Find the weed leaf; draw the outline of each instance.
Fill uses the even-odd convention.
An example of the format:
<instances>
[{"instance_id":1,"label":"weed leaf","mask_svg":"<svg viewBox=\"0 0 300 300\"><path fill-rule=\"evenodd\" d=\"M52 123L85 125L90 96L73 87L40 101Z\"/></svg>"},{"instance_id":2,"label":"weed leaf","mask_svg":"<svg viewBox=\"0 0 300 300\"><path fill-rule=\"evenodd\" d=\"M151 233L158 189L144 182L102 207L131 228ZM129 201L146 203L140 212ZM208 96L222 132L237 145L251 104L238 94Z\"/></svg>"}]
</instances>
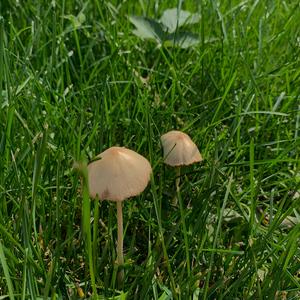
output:
<instances>
[{"instance_id":1,"label":"weed leaf","mask_svg":"<svg viewBox=\"0 0 300 300\"><path fill-rule=\"evenodd\" d=\"M177 33L172 33L168 35L166 40L164 44L166 46L174 46L186 49L199 43L200 41L199 37L195 34L190 32L175 32Z\"/></svg>"},{"instance_id":2,"label":"weed leaf","mask_svg":"<svg viewBox=\"0 0 300 300\"><path fill-rule=\"evenodd\" d=\"M144 17L138 16L130 16L129 18L130 22L134 24L137 30L133 30L133 33L139 37L145 39L153 39L157 41L158 43L162 43L162 42L164 38L164 33L160 24L156 21L152 19Z\"/></svg>"},{"instance_id":3,"label":"weed leaf","mask_svg":"<svg viewBox=\"0 0 300 300\"><path fill-rule=\"evenodd\" d=\"M188 11L180 10L176 8L171 8L173 9L168 9L164 11L160 19L160 22L166 27L167 27L169 32L172 33L176 31L176 29L185 25L194 24L200 21L200 15L198 14L193 14Z\"/></svg>"}]
</instances>

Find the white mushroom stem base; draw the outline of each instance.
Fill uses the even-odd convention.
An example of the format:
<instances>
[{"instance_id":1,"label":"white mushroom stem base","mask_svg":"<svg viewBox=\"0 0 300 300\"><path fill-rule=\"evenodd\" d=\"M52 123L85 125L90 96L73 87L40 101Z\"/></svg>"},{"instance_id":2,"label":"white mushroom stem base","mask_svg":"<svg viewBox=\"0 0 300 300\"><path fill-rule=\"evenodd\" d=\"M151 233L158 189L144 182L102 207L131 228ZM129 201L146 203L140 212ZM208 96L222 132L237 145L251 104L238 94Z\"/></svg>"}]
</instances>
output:
<instances>
[{"instance_id":1,"label":"white mushroom stem base","mask_svg":"<svg viewBox=\"0 0 300 300\"><path fill-rule=\"evenodd\" d=\"M124 262L123 251L123 225L122 206L122 202L124 201L117 201L117 216L118 230L117 249L117 264L119 269L118 274L118 283L119 287L121 287L123 283L124 277L124 273L123 266Z\"/></svg>"}]
</instances>

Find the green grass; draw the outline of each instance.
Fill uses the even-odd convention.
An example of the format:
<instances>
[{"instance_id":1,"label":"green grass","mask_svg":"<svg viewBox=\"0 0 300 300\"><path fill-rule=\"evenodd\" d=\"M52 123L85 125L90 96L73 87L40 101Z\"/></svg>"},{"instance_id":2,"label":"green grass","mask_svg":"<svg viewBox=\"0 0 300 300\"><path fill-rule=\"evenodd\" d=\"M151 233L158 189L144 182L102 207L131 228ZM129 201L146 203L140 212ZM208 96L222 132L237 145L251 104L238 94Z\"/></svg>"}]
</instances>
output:
<instances>
[{"instance_id":1,"label":"green grass","mask_svg":"<svg viewBox=\"0 0 300 300\"><path fill-rule=\"evenodd\" d=\"M191 28L201 36L201 43L192 49L162 48L149 41L142 41L133 34L128 14L143 15L159 18L164 9L178 5L177 1L33 1L0 1L0 299L76 299L84 292L86 299L97 292L99 298L140 299L282 299L298 299L300 295L300 213L299 209L300 159L300 9L298 1L198 1L184 1L183 9L200 13L201 21ZM125 279L123 291L117 290L116 247L117 226L115 205L107 202L87 202L87 192L81 185L80 176L73 168L75 162L92 159L95 155L114 145L126 146L147 157L153 166L153 179L143 194L124 202L124 221ZM189 134L198 146L205 159L202 163L182 168L180 192L182 209L172 207L171 202L176 193L175 170L163 165L160 135L172 129L182 130Z\"/></svg>"}]
</instances>

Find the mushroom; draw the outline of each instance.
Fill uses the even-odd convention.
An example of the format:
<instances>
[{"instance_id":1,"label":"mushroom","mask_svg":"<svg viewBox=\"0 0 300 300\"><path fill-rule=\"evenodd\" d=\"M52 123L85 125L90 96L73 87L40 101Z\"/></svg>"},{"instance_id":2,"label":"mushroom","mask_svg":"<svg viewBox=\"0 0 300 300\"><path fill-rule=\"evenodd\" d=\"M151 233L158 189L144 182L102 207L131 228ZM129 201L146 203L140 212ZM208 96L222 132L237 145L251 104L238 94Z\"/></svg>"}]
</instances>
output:
<instances>
[{"instance_id":1,"label":"mushroom","mask_svg":"<svg viewBox=\"0 0 300 300\"><path fill-rule=\"evenodd\" d=\"M189 277L191 272L190 266L189 251L189 245L185 220L182 201L180 193L180 189L179 185L180 181L180 167L183 165L189 165L198 162L202 161L202 157L197 147L188 135L182 132L173 130L161 136L161 138L164 154L164 162L169 165L176 167L176 196L173 198L172 205L177 207L177 203L179 199L179 205L182 225L183 229L184 241L186 253L186 259L187 271Z\"/></svg>"},{"instance_id":2,"label":"mushroom","mask_svg":"<svg viewBox=\"0 0 300 300\"><path fill-rule=\"evenodd\" d=\"M150 179L150 175L152 171L151 166L148 160L139 154L124 147L112 147L96 156L95 160L88 165L88 173L89 191L90 197L102 200L108 200L115 201L117 205L118 236L117 245L117 262L118 266L122 266L124 262L123 253L123 229L122 202L126 199L138 195L145 189ZM124 277L124 271L123 269L118 272L118 282L121 287Z\"/></svg>"},{"instance_id":3,"label":"mushroom","mask_svg":"<svg viewBox=\"0 0 300 300\"><path fill-rule=\"evenodd\" d=\"M164 162L168 165L176 167L176 176L177 174L176 183L176 188L177 192L179 191L180 175L180 167L183 165L189 165L203 160L201 155L197 147L188 135L180 131L173 130L161 136L162 143L164 155Z\"/></svg>"}]
</instances>

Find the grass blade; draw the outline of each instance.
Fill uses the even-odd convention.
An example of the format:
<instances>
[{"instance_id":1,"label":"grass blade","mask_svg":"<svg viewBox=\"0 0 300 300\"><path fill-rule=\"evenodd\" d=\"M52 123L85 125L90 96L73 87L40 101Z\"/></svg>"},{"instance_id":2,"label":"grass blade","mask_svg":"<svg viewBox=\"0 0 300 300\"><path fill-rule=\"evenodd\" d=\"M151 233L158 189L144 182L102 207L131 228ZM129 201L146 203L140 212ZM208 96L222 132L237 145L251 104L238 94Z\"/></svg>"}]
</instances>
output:
<instances>
[{"instance_id":1,"label":"grass blade","mask_svg":"<svg viewBox=\"0 0 300 300\"><path fill-rule=\"evenodd\" d=\"M8 289L9 295L10 300L14 300L14 291L12 281L11 279L9 270L5 256L3 246L1 240L0 241L0 259L2 267L2 268L4 272L5 277Z\"/></svg>"}]
</instances>

